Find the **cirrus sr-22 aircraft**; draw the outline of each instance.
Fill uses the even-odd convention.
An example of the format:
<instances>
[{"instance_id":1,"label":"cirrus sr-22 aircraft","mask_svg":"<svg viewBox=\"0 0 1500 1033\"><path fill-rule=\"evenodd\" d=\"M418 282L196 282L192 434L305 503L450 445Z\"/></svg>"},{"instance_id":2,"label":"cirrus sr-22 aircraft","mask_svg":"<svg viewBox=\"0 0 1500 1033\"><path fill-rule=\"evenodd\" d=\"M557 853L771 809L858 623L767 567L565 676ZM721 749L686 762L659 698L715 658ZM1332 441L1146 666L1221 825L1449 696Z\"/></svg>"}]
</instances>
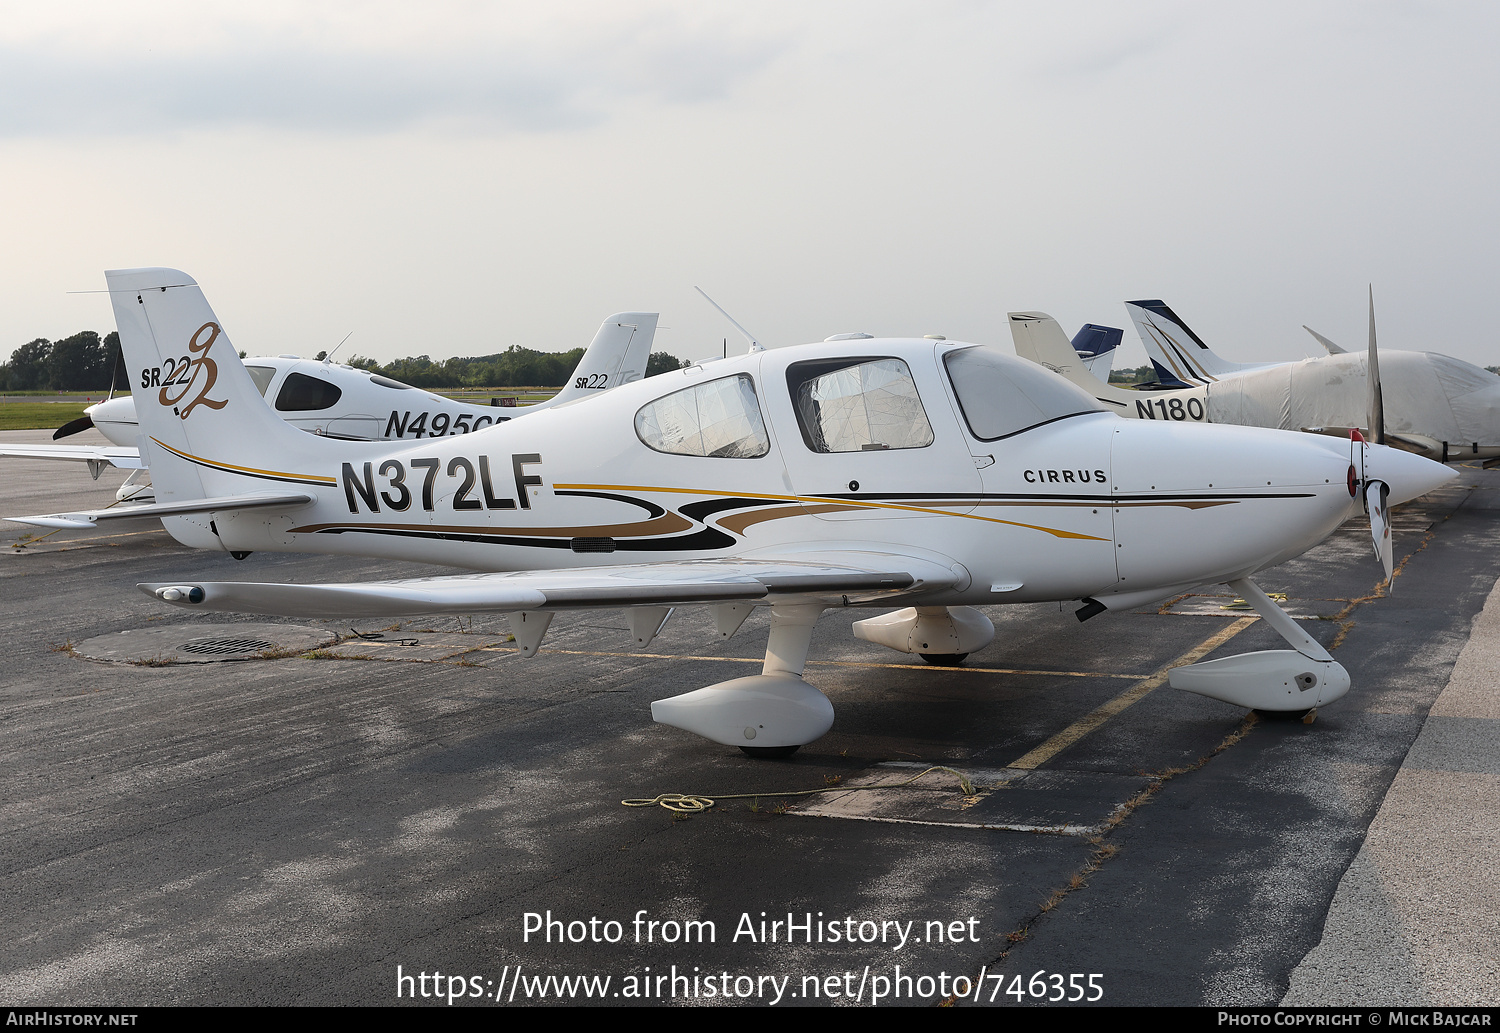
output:
<instances>
[{"instance_id":1,"label":"cirrus sr-22 aircraft","mask_svg":"<svg viewBox=\"0 0 1500 1033\"><path fill-rule=\"evenodd\" d=\"M990 642L994 627L975 605L1078 599L1080 619L1160 600L1200 584L1228 581L1292 646L1176 668L1172 685L1258 710L1307 711L1347 692L1348 673L1250 580L1254 572L1302 553L1367 504L1378 551L1391 549L1384 509L1444 484L1454 473L1421 457L1378 445L1254 428L1194 427L1121 419L1060 377L988 347L928 339L861 338L760 351L660 375L594 398L458 437L410 441L350 442L298 433L269 410L195 281L174 269L135 269L105 273L131 377L188 355L191 373L140 398L141 428L165 526L184 545L241 553L258 550L355 554L454 565L484 572L387 582L307 584L183 581L138 586L175 607L295 616L361 617L506 611L522 656L535 654L555 610L623 607L638 644L649 643L677 604L710 605L721 636L734 634L754 605L771 607L764 671L652 703L653 718L757 755L781 756L824 735L834 720L830 700L802 678L815 621L829 607L905 607L855 623L858 637L946 664ZM91 526L108 511L23 518L45 526Z\"/></svg>"},{"instance_id":2,"label":"cirrus sr-22 aircraft","mask_svg":"<svg viewBox=\"0 0 1500 1033\"><path fill-rule=\"evenodd\" d=\"M418 439L463 434L584 397L643 378L658 322L658 313L622 312L606 318L561 391L543 402L516 408L481 406L435 394L353 366L291 355L246 358L245 366L259 392L287 424L316 435L357 440ZM153 499L146 463L136 445L139 432L135 395L126 395L89 406L82 417L59 428L53 436L56 441L93 426L111 443L107 446L69 444L0 445L0 457L84 462L96 480L107 466L133 471L115 494L118 502L143 503ZM163 364L139 371L132 390L143 392L166 389L192 375L192 356L168 356Z\"/></svg>"}]
</instances>

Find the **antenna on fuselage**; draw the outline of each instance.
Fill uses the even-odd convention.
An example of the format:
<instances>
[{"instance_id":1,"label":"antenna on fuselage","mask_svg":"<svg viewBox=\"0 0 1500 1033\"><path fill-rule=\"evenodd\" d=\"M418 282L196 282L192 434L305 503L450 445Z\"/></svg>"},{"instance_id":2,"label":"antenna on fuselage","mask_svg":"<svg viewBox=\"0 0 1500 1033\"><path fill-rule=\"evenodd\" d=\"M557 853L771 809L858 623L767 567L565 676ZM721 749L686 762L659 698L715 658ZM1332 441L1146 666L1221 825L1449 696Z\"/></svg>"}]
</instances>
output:
<instances>
[{"instance_id":1,"label":"antenna on fuselage","mask_svg":"<svg viewBox=\"0 0 1500 1033\"><path fill-rule=\"evenodd\" d=\"M350 331L339 343L334 349L326 354L323 361L326 364L330 363L334 354L352 335L354 331Z\"/></svg>"},{"instance_id":2,"label":"antenna on fuselage","mask_svg":"<svg viewBox=\"0 0 1500 1033\"><path fill-rule=\"evenodd\" d=\"M695 289L716 309L746 338L750 346L748 350L749 353L759 352L764 350L763 346L740 324L699 287L695 285ZM725 347L727 352L727 341Z\"/></svg>"}]
</instances>

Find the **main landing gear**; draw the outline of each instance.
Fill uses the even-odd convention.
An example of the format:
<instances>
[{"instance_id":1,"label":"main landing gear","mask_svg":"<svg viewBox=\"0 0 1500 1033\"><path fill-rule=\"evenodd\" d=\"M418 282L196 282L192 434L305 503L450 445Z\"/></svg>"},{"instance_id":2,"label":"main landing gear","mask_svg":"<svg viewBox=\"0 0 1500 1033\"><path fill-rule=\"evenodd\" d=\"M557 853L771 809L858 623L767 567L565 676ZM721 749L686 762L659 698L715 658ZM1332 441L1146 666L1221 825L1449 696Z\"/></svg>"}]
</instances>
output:
<instances>
[{"instance_id":1,"label":"main landing gear","mask_svg":"<svg viewBox=\"0 0 1500 1033\"><path fill-rule=\"evenodd\" d=\"M788 757L803 745L821 737L832 727L834 712L829 699L802 679L814 626L823 608L820 604L777 604L771 606L771 629L762 674L725 681L651 704L653 720L690 731L722 744L738 746L749 756L760 758Z\"/></svg>"},{"instance_id":2,"label":"main landing gear","mask_svg":"<svg viewBox=\"0 0 1500 1033\"><path fill-rule=\"evenodd\" d=\"M833 708L827 697L802 679L813 628L823 608L820 604L780 603L771 606L771 627L763 673L716 684L651 704L653 720L687 730L724 744L737 746L749 756L760 758L783 758L825 734L833 723ZM855 636L904 652L920 654L927 663L953 667L994 638L993 624L982 613L969 607L912 607L854 623Z\"/></svg>"}]
</instances>

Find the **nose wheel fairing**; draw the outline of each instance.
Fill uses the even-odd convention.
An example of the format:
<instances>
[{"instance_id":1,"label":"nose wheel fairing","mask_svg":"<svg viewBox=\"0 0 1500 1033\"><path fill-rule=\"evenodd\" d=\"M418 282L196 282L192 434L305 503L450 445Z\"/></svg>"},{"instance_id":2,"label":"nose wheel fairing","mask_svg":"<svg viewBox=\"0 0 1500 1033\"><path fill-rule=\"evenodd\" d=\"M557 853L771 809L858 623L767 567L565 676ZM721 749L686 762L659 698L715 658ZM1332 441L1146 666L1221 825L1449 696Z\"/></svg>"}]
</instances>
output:
<instances>
[{"instance_id":1,"label":"nose wheel fairing","mask_svg":"<svg viewBox=\"0 0 1500 1033\"><path fill-rule=\"evenodd\" d=\"M1295 649L1254 652L1178 667L1169 672L1169 683L1173 687L1251 709L1278 712L1305 711L1335 701L1347 693L1351 684L1347 670L1252 581L1243 577L1228 583Z\"/></svg>"}]
</instances>

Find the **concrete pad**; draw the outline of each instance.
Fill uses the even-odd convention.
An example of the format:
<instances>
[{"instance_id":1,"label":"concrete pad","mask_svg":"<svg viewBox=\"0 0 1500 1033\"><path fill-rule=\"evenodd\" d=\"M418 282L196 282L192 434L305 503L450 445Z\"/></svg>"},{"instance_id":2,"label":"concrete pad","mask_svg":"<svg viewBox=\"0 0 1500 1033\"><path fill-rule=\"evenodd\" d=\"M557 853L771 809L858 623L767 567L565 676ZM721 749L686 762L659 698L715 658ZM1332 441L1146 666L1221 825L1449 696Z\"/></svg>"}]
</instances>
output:
<instances>
[{"instance_id":1,"label":"concrete pad","mask_svg":"<svg viewBox=\"0 0 1500 1033\"><path fill-rule=\"evenodd\" d=\"M274 659L298 655L336 641L337 635L325 629L281 624L237 623L230 625L183 624L154 628L125 630L91 638L72 647L72 653L92 660L142 665L201 664L235 660Z\"/></svg>"},{"instance_id":2,"label":"concrete pad","mask_svg":"<svg viewBox=\"0 0 1500 1033\"><path fill-rule=\"evenodd\" d=\"M1066 770L976 769L932 770L915 783L902 786L930 766L908 762L887 762L868 772L846 779L842 784L859 791L824 793L791 805L787 813L854 820L898 822L1018 832L1037 832L1081 836L1096 835L1112 815L1153 780L1149 776ZM968 778L973 794L964 794L956 770Z\"/></svg>"},{"instance_id":3,"label":"concrete pad","mask_svg":"<svg viewBox=\"0 0 1500 1033\"><path fill-rule=\"evenodd\" d=\"M1500 994L1500 872L1493 863L1500 854L1500 712L1495 679L1500 670L1500 588L1498 584L1473 624L1468 641L1368 831L1365 842L1338 887L1320 941L1293 972L1283 1006L1493 1006Z\"/></svg>"}]
</instances>

